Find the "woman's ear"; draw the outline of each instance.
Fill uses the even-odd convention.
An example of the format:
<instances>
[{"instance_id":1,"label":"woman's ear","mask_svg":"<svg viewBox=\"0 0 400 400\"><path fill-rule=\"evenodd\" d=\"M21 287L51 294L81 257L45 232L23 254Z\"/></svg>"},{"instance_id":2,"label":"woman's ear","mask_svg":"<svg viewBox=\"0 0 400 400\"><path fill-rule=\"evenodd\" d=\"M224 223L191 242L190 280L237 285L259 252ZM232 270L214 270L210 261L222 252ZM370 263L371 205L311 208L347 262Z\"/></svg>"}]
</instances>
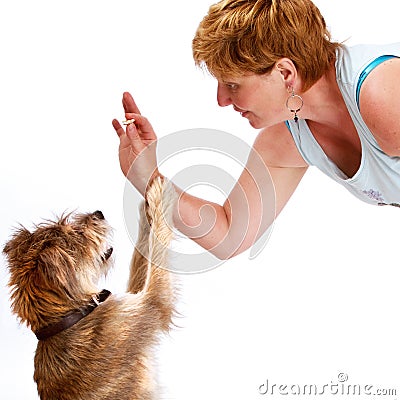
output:
<instances>
[{"instance_id":1,"label":"woman's ear","mask_svg":"<svg viewBox=\"0 0 400 400\"><path fill-rule=\"evenodd\" d=\"M281 58L276 64L276 68L280 74L282 79L285 84L286 87L293 87L296 81L298 76L297 73L297 69L293 62L293 61L288 58Z\"/></svg>"}]
</instances>

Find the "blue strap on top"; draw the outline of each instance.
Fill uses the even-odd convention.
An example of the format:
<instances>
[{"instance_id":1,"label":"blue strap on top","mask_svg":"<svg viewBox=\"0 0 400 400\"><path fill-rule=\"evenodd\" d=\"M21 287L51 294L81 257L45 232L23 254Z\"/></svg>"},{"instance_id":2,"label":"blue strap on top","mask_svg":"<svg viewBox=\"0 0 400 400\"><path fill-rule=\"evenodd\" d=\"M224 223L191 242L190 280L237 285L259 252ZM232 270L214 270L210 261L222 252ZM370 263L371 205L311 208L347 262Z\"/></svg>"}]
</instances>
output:
<instances>
[{"instance_id":1,"label":"blue strap on top","mask_svg":"<svg viewBox=\"0 0 400 400\"><path fill-rule=\"evenodd\" d=\"M379 57L374 60L369 64L367 66L361 73L358 82L356 90L356 100L358 108L360 108L359 105L359 100L361 87L365 80L372 70L385 61L392 58L393 58L397 57L393 55L384 55Z\"/></svg>"}]
</instances>

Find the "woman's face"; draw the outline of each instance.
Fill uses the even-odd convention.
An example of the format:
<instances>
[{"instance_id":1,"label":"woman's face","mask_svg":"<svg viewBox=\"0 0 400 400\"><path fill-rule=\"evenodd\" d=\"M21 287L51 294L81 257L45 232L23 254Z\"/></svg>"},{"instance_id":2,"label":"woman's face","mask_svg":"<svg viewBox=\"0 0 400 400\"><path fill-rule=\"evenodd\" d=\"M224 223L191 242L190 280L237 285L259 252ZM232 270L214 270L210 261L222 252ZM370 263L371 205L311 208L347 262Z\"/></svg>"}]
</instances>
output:
<instances>
[{"instance_id":1,"label":"woman's face","mask_svg":"<svg viewBox=\"0 0 400 400\"><path fill-rule=\"evenodd\" d=\"M291 114L287 109L285 105L289 94L286 86L284 80L278 70L274 69L270 74L262 75L249 74L238 77L225 77L218 80L217 99L219 106L224 107L232 105L234 110L240 113L243 117L248 119L251 126L257 129L271 126L291 118Z\"/></svg>"}]
</instances>

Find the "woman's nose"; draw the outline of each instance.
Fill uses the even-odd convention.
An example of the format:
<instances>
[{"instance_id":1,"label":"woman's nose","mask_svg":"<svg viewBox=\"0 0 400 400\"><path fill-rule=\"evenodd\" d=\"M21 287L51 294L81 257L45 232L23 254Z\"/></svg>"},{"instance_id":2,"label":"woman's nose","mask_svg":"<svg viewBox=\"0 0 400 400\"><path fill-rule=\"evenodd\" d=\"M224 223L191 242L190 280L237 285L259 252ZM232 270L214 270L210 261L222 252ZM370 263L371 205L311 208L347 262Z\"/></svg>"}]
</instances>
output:
<instances>
[{"instance_id":1,"label":"woman's nose","mask_svg":"<svg viewBox=\"0 0 400 400\"><path fill-rule=\"evenodd\" d=\"M225 107L231 105L232 103L228 89L223 84L219 83L218 82L217 93L217 101L219 106L221 107Z\"/></svg>"}]
</instances>

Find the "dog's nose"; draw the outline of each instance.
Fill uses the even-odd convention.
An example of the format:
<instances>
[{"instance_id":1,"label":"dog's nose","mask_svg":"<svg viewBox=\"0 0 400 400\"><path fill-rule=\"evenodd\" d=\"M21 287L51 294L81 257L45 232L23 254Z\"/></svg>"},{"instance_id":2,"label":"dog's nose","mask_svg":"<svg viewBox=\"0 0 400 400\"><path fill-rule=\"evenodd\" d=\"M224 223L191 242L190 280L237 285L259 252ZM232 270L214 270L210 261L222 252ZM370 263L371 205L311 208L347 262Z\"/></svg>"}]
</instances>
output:
<instances>
[{"instance_id":1,"label":"dog's nose","mask_svg":"<svg viewBox=\"0 0 400 400\"><path fill-rule=\"evenodd\" d=\"M105 218L102 212L98 210L96 211L92 214L95 218L102 220L106 219Z\"/></svg>"}]
</instances>

